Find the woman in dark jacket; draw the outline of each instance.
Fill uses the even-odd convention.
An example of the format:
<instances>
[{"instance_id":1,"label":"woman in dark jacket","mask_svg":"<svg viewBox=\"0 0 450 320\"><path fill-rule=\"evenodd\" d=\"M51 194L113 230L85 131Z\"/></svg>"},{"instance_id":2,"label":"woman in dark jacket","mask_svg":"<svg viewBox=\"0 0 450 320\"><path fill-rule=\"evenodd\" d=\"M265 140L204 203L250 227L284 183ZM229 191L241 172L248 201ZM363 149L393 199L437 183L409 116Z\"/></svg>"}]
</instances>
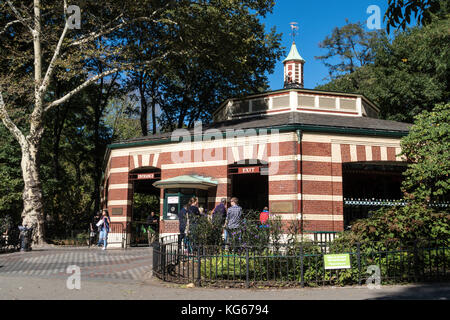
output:
<instances>
[{"instance_id":1,"label":"woman in dark jacket","mask_svg":"<svg viewBox=\"0 0 450 320\"><path fill-rule=\"evenodd\" d=\"M178 239L178 248L181 249L181 245L184 241L184 247L186 247L186 236L187 216L187 210L188 204L185 204L181 209L178 215L179 221L179 231L180 235Z\"/></svg>"},{"instance_id":2,"label":"woman in dark jacket","mask_svg":"<svg viewBox=\"0 0 450 320\"><path fill-rule=\"evenodd\" d=\"M197 243L196 239L198 238L197 235L197 228L201 215L198 206L198 198L196 197L192 197L189 201L187 211L189 229L188 232L189 242L195 245Z\"/></svg>"}]
</instances>

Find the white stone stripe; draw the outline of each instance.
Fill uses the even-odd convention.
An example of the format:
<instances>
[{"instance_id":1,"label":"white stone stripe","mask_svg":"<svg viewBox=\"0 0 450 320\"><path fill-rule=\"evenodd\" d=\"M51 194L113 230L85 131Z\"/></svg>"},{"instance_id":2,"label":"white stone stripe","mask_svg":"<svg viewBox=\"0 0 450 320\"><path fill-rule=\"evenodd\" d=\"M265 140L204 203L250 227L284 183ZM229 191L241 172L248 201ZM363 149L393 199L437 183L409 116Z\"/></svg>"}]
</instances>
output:
<instances>
[{"instance_id":1,"label":"white stone stripe","mask_svg":"<svg viewBox=\"0 0 450 320\"><path fill-rule=\"evenodd\" d=\"M131 221L131 217L125 216L110 216L111 223L112 222L126 222ZM112 232L111 234L113 234Z\"/></svg>"},{"instance_id":2,"label":"white stone stripe","mask_svg":"<svg viewBox=\"0 0 450 320\"><path fill-rule=\"evenodd\" d=\"M231 179L227 178L212 178L220 184L226 184L231 183Z\"/></svg>"},{"instance_id":3,"label":"white stone stripe","mask_svg":"<svg viewBox=\"0 0 450 320\"><path fill-rule=\"evenodd\" d=\"M341 147L340 144L332 144L332 162L335 163L342 163L341 151Z\"/></svg>"},{"instance_id":4,"label":"white stone stripe","mask_svg":"<svg viewBox=\"0 0 450 320\"><path fill-rule=\"evenodd\" d=\"M158 162L159 158L159 153L155 153L157 154L154 154L153 159L153 167L157 167Z\"/></svg>"},{"instance_id":5,"label":"white stone stripe","mask_svg":"<svg viewBox=\"0 0 450 320\"><path fill-rule=\"evenodd\" d=\"M399 147L395 149L396 159L398 161L403 161L405 160L405 156L401 156L400 153L401 155L401 147Z\"/></svg>"},{"instance_id":6,"label":"white stone stripe","mask_svg":"<svg viewBox=\"0 0 450 320\"><path fill-rule=\"evenodd\" d=\"M399 147L400 143L400 138L382 138L376 137L356 136L333 135L322 133L304 133L301 141L308 142L330 143L343 144L369 145L381 146L380 145L392 147Z\"/></svg>"},{"instance_id":7,"label":"white stone stripe","mask_svg":"<svg viewBox=\"0 0 450 320\"><path fill-rule=\"evenodd\" d=\"M371 146L367 146L365 147L366 155L366 161L372 161L373 157L372 156L372 148Z\"/></svg>"},{"instance_id":8,"label":"white stone stripe","mask_svg":"<svg viewBox=\"0 0 450 320\"><path fill-rule=\"evenodd\" d=\"M123 189L128 189L132 188L132 184L111 184L110 186L109 184L108 190Z\"/></svg>"},{"instance_id":9,"label":"white stone stripe","mask_svg":"<svg viewBox=\"0 0 450 320\"><path fill-rule=\"evenodd\" d=\"M127 173L129 172L129 168L127 167L123 167L119 168L115 168L111 169L109 173L111 174L112 173Z\"/></svg>"},{"instance_id":10,"label":"white stone stripe","mask_svg":"<svg viewBox=\"0 0 450 320\"><path fill-rule=\"evenodd\" d=\"M318 214L303 214L303 220L307 220L326 221L343 221L343 215L336 215Z\"/></svg>"},{"instance_id":11,"label":"white stone stripe","mask_svg":"<svg viewBox=\"0 0 450 320\"><path fill-rule=\"evenodd\" d=\"M356 162L358 161L357 156L357 154L356 145L350 145L350 156L351 162Z\"/></svg>"},{"instance_id":12,"label":"white stone stripe","mask_svg":"<svg viewBox=\"0 0 450 320\"><path fill-rule=\"evenodd\" d=\"M293 174L289 175L273 175L269 176L269 181L285 181L300 180L301 176L300 174Z\"/></svg>"},{"instance_id":13,"label":"white stone stripe","mask_svg":"<svg viewBox=\"0 0 450 320\"><path fill-rule=\"evenodd\" d=\"M217 161L196 162L184 163L174 164L170 164L162 165L161 168L163 170L171 169L192 168L205 167L220 166L224 166L228 164L226 160L219 160Z\"/></svg>"},{"instance_id":14,"label":"white stone stripe","mask_svg":"<svg viewBox=\"0 0 450 320\"><path fill-rule=\"evenodd\" d=\"M383 161L387 161L388 157L387 156L387 147L381 146L380 148L381 160Z\"/></svg>"},{"instance_id":15,"label":"white stone stripe","mask_svg":"<svg viewBox=\"0 0 450 320\"><path fill-rule=\"evenodd\" d=\"M108 206L120 206L131 205L132 203L132 201L128 200L109 200L108 202Z\"/></svg>"},{"instance_id":16,"label":"white stone stripe","mask_svg":"<svg viewBox=\"0 0 450 320\"><path fill-rule=\"evenodd\" d=\"M324 201L343 201L343 196L329 195L317 195L303 194L303 200Z\"/></svg>"},{"instance_id":17,"label":"white stone stripe","mask_svg":"<svg viewBox=\"0 0 450 320\"><path fill-rule=\"evenodd\" d=\"M342 182L342 177L338 176L315 175L306 175L296 174L293 174L289 175L275 175L269 176L269 181L290 181L294 180L313 181L334 182Z\"/></svg>"},{"instance_id":18,"label":"white stone stripe","mask_svg":"<svg viewBox=\"0 0 450 320\"><path fill-rule=\"evenodd\" d=\"M254 150L253 145L248 145L244 146L244 158L247 159L253 159L253 152Z\"/></svg>"},{"instance_id":19,"label":"white stone stripe","mask_svg":"<svg viewBox=\"0 0 450 320\"><path fill-rule=\"evenodd\" d=\"M342 177L340 176L330 176L312 175L303 175L302 177L304 181L315 181L334 182L342 182Z\"/></svg>"},{"instance_id":20,"label":"white stone stripe","mask_svg":"<svg viewBox=\"0 0 450 320\"><path fill-rule=\"evenodd\" d=\"M231 150L232 150L232 154L234 159L234 162L237 162L241 160L239 153L239 148L237 147L232 147Z\"/></svg>"},{"instance_id":21,"label":"white stone stripe","mask_svg":"<svg viewBox=\"0 0 450 320\"><path fill-rule=\"evenodd\" d=\"M320 162L331 162L331 157L327 156L309 156L303 155L303 157L302 161Z\"/></svg>"},{"instance_id":22,"label":"white stone stripe","mask_svg":"<svg viewBox=\"0 0 450 320\"><path fill-rule=\"evenodd\" d=\"M282 195L269 195L269 201L277 201L294 200L301 200L301 194L284 194Z\"/></svg>"},{"instance_id":23,"label":"white stone stripe","mask_svg":"<svg viewBox=\"0 0 450 320\"><path fill-rule=\"evenodd\" d=\"M278 217L282 220L300 220L301 216L301 214L270 214L270 215L269 219L278 218Z\"/></svg>"},{"instance_id":24,"label":"white stone stripe","mask_svg":"<svg viewBox=\"0 0 450 320\"><path fill-rule=\"evenodd\" d=\"M138 168L139 166L138 159L138 155L133 155L134 167L134 168Z\"/></svg>"},{"instance_id":25,"label":"white stone stripe","mask_svg":"<svg viewBox=\"0 0 450 320\"><path fill-rule=\"evenodd\" d=\"M142 166L145 166L146 167L150 165L150 154L143 154L142 157Z\"/></svg>"},{"instance_id":26,"label":"white stone stripe","mask_svg":"<svg viewBox=\"0 0 450 320\"><path fill-rule=\"evenodd\" d=\"M265 144L260 144L262 145L258 145L258 159L264 159L265 154L266 146Z\"/></svg>"},{"instance_id":27,"label":"white stone stripe","mask_svg":"<svg viewBox=\"0 0 450 320\"><path fill-rule=\"evenodd\" d=\"M205 141L198 142L178 143L165 145L151 146L146 146L122 149L115 149L111 151L111 157L128 156L137 153L148 153L157 152L161 153L172 152L177 152L193 150L200 150L214 148L234 147L243 146L247 144L250 137L237 137L239 138ZM257 136L251 137L251 143L260 145L263 144L298 141L295 133L288 132L290 133L270 134L269 130L267 135L262 134Z\"/></svg>"},{"instance_id":28,"label":"white stone stripe","mask_svg":"<svg viewBox=\"0 0 450 320\"><path fill-rule=\"evenodd\" d=\"M296 155L287 155L283 156L273 156L269 157L269 162L274 162L291 161L295 161L299 159L300 158Z\"/></svg>"}]
</instances>

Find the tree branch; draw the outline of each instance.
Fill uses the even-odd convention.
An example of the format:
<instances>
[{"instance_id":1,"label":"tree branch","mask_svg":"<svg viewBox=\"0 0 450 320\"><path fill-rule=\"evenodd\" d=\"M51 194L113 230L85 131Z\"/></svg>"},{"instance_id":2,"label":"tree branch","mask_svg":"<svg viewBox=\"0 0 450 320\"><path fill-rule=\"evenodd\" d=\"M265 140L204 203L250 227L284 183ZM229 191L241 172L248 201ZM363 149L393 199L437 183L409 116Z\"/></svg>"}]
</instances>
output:
<instances>
[{"instance_id":1,"label":"tree branch","mask_svg":"<svg viewBox=\"0 0 450 320\"><path fill-rule=\"evenodd\" d=\"M40 94L43 94L46 90L49 84L51 76L52 76L54 69L56 60L58 59L62 45L64 39L68 29L68 28L67 20L63 31L61 35L58 43L55 49L54 54L50 62L43 80L42 84L39 89Z\"/></svg>"},{"instance_id":2,"label":"tree branch","mask_svg":"<svg viewBox=\"0 0 450 320\"><path fill-rule=\"evenodd\" d=\"M6 127L13 135L22 147L23 146L25 145L26 141L25 137L20 130L14 123L10 118L8 113L6 109L6 106L3 99L3 94L0 86L0 117L2 121Z\"/></svg>"},{"instance_id":3,"label":"tree branch","mask_svg":"<svg viewBox=\"0 0 450 320\"><path fill-rule=\"evenodd\" d=\"M177 23L167 18L161 19L153 19L157 14L163 11L168 7L170 3L168 3L161 8L160 8L152 12L152 14L146 17L140 17L132 19L128 21L123 21L123 13L106 25L108 26L112 25L115 21L122 20L122 22L117 25L102 31L92 32L85 36L70 44L69 47L73 46L77 46L91 41L96 39L104 35L108 34L125 26L132 23L142 21L147 21L156 23L161 22L171 23L177 25Z\"/></svg>"},{"instance_id":4,"label":"tree branch","mask_svg":"<svg viewBox=\"0 0 450 320\"><path fill-rule=\"evenodd\" d=\"M82 90L86 87L100 79L117 72L121 69L117 67L110 70L104 72L93 77L89 79L79 86L71 91L61 98L54 101L47 105L48 106L44 109L44 113L50 109L55 106L59 105L65 102L71 98L73 96Z\"/></svg>"},{"instance_id":5,"label":"tree branch","mask_svg":"<svg viewBox=\"0 0 450 320\"><path fill-rule=\"evenodd\" d=\"M21 14L19 12L11 2L10 0L6 0L7 3L13 12L17 19L19 21L25 26L29 29L30 32L33 32L33 28L25 22L30 19L27 19L23 18Z\"/></svg>"}]
</instances>

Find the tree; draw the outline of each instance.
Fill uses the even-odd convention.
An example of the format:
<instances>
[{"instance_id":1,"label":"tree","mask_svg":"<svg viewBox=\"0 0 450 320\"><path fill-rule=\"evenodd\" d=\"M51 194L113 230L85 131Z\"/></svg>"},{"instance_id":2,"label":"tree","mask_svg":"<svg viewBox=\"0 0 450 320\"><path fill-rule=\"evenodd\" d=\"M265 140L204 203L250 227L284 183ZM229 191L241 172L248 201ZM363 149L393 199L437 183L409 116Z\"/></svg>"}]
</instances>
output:
<instances>
[{"instance_id":1,"label":"tree","mask_svg":"<svg viewBox=\"0 0 450 320\"><path fill-rule=\"evenodd\" d=\"M357 68L361 67L373 62L374 56L374 45L378 40L380 33L379 31L366 32L362 23L351 23L346 19L346 25L340 28L334 28L332 34L319 43L319 47L328 50L327 54L315 57L315 59L321 60L329 70L330 79L334 79L338 77L346 74L355 72Z\"/></svg>"},{"instance_id":2,"label":"tree","mask_svg":"<svg viewBox=\"0 0 450 320\"><path fill-rule=\"evenodd\" d=\"M431 111L424 111L415 118L415 122L408 134L401 142L402 149L402 153L407 159L409 163L408 168L404 173L405 177L403 184L404 191L408 197L420 202L442 202L449 199L450 191L450 103L443 105L438 105Z\"/></svg>"},{"instance_id":3,"label":"tree","mask_svg":"<svg viewBox=\"0 0 450 320\"><path fill-rule=\"evenodd\" d=\"M339 239L339 243L346 244L359 241L414 241L420 239L426 239L447 240L450 235L450 217L449 210L443 208L439 205L449 200L450 192L450 103L443 105L437 105L431 112L425 111L418 115L408 135L401 140L402 154L408 159L408 166L404 174L403 189L405 206L383 208L373 213L369 218L356 221L349 232L345 232Z\"/></svg>"},{"instance_id":4,"label":"tree","mask_svg":"<svg viewBox=\"0 0 450 320\"><path fill-rule=\"evenodd\" d=\"M259 18L272 9L274 4L270 1L212 1L213 5L208 6L203 3L193 3L187 7L177 7L172 13L177 19L178 25L170 25L167 29L156 26L149 26L144 23L137 26L129 40L133 42L127 55L138 60L152 57L169 48L176 52L185 51L185 55L167 57L163 63L134 70L129 75L130 89L135 90L140 102L140 113L142 132L145 136L148 130L147 113L151 112L152 132L155 133L156 123L155 109L159 105L161 113L158 119L162 128L169 130L184 126L192 126L196 120L209 121L212 113L223 99L265 90L268 86L266 73L272 71L275 63L282 53L280 46L280 35L273 29L267 34Z\"/></svg>"},{"instance_id":5,"label":"tree","mask_svg":"<svg viewBox=\"0 0 450 320\"><path fill-rule=\"evenodd\" d=\"M444 18L447 13L449 13L450 5L448 1L444 0L389 0L387 9L384 20L387 21L387 32L389 33L391 27L397 27L405 30L407 26L412 20L413 15L416 19L418 25L426 25L431 23L433 16L437 16L440 18Z\"/></svg>"},{"instance_id":6,"label":"tree","mask_svg":"<svg viewBox=\"0 0 450 320\"><path fill-rule=\"evenodd\" d=\"M358 68L352 73L343 75L324 85L318 86L317 89L364 94L381 108L381 118L407 122L412 122L415 116L424 110L431 110L435 104L446 103L449 99L450 90L448 81L450 54L450 47L441 45L450 42L450 35L447 31L450 27L450 18L435 20L426 26L409 28L405 31L397 31L392 41L385 35L380 36L377 41L373 43L372 49L373 53L373 62Z\"/></svg>"},{"instance_id":7,"label":"tree","mask_svg":"<svg viewBox=\"0 0 450 320\"><path fill-rule=\"evenodd\" d=\"M122 31L131 23L141 20L147 20L162 24L161 16L173 2L152 6L150 1L144 1L136 6L123 7L119 1L111 1L107 6L89 3L93 11L83 16L85 28L77 31L71 38L68 37L69 27L67 12L67 1L61 1L55 4L51 1L33 0L31 15L26 5L19 6L19 1L7 0L3 5L1 17L5 23L1 30L2 51L10 51L8 62L4 61L0 81L0 117L3 123L20 145L22 158L21 167L24 184L23 199L23 225L34 226L33 243L44 243L44 221L41 183L39 173L39 149L44 132L44 116L53 108L64 103L90 85L105 77L116 73L125 66L114 64L113 59L121 45L112 38L100 44L96 42L100 37ZM55 97L49 84L56 79L77 79L77 85L61 97ZM109 65L101 72L92 76L82 62L93 55L102 59ZM27 119L28 128L20 129L11 117L11 109L23 107L31 113ZM106 13L98 16L91 14L102 11ZM165 16L164 24L171 20ZM33 64L29 61L28 56L33 57ZM20 75L25 75L24 79L16 79ZM27 96L27 89L34 94ZM28 76L33 69L33 77ZM42 15L43 10L46 16Z\"/></svg>"}]
</instances>

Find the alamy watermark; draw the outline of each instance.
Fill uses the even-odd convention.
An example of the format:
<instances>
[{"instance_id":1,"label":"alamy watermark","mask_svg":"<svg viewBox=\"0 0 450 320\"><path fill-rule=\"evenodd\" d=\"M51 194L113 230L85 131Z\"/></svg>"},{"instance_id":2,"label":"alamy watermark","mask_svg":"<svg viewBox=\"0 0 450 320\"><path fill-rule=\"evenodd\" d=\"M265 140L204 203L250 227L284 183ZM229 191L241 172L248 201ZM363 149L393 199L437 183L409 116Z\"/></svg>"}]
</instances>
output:
<instances>
[{"instance_id":1,"label":"alamy watermark","mask_svg":"<svg viewBox=\"0 0 450 320\"><path fill-rule=\"evenodd\" d=\"M366 284L369 289L381 289L381 274L380 267L377 265L369 265L367 269L366 273L370 274L370 275L366 281Z\"/></svg>"},{"instance_id":2,"label":"alamy watermark","mask_svg":"<svg viewBox=\"0 0 450 320\"><path fill-rule=\"evenodd\" d=\"M67 20L66 21L68 29L81 29L81 10L79 6L75 5L70 5L69 7L68 5L66 12L67 16Z\"/></svg>"},{"instance_id":3,"label":"alamy watermark","mask_svg":"<svg viewBox=\"0 0 450 320\"><path fill-rule=\"evenodd\" d=\"M279 167L278 161L273 161L269 161L269 155L274 160L279 156L279 130L275 129L227 129L223 132L218 129L209 129L204 132L202 122L196 122L194 128L193 132L186 129L178 129L173 132L171 136L171 142L181 142L186 148L171 152L171 159L173 164L182 164L186 165L202 163L222 163L244 165L255 165L260 164L264 166L261 170L261 175L274 175L278 173Z\"/></svg>"},{"instance_id":4,"label":"alamy watermark","mask_svg":"<svg viewBox=\"0 0 450 320\"><path fill-rule=\"evenodd\" d=\"M66 281L66 285L67 289L71 290L75 289L80 290L81 288L81 271L79 266L75 265L69 265L66 270L66 273L70 275Z\"/></svg>"}]
</instances>

